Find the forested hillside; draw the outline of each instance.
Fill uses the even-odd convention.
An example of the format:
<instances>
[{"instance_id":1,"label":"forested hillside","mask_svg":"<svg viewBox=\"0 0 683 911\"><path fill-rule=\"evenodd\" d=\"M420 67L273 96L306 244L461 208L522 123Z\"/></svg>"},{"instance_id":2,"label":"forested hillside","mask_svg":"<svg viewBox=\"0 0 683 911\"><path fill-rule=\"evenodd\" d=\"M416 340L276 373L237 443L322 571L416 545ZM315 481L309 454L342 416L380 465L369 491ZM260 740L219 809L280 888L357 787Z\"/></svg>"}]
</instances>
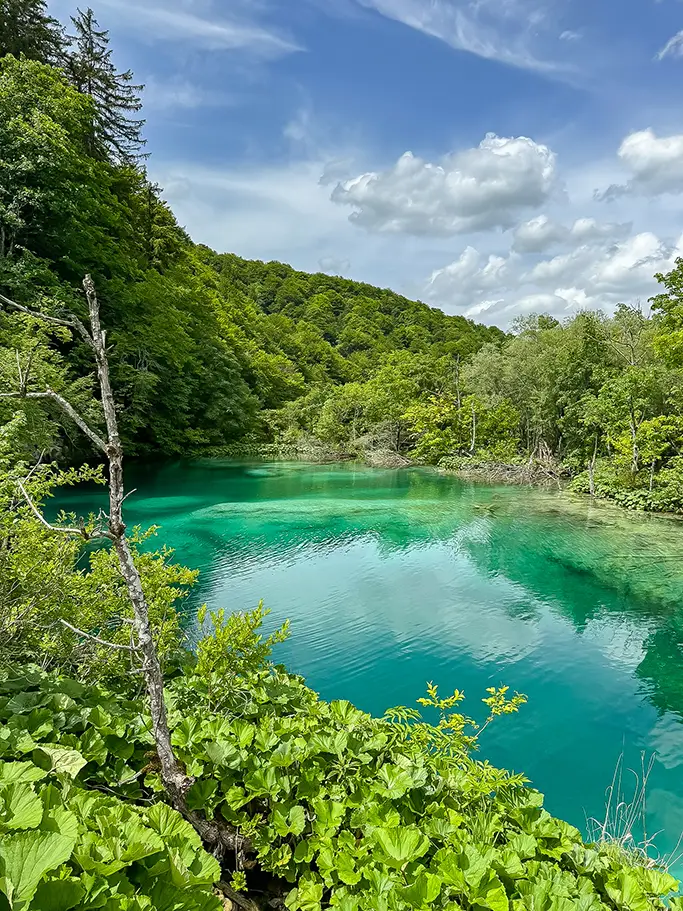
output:
<instances>
[{"instance_id":1,"label":"forested hillside","mask_svg":"<svg viewBox=\"0 0 683 911\"><path fill-rule=\"evenodd\" d=\"M233 442L248 434L268 439L263 412L303 395L312 386L367 379L380 360L399 349L434 358L468 356L485 342L502 338L502 333L442 313L388 291L324 275L305 275L279 263L250 263L233 256L219 256L191 242L146 176L139 121L132 119L139 106L129 74L117 74L107 48L107 40L90 11L77 19L80 39L71 50L60 42L59 28L46 19L41 42L20 22L2 38L0 83L0 290L25 304L44 299L55 314L66 309L84 312L80 284L86 271L92 274L101 296L104 320L115 348L114 377L130 454L178 455ZM16 382L16 348L25 361L31 351L35 381L46 370L52 384L81 400L88 390L70 388L82 371L83 351L65 336L38 337L25 318L3 317L2 384ZM56 452L67 458L80 454L75 440L53 441Z\"/></svg>"},{"instance_id":2,"label":"forested hillside","mask_svg":"<svg viewBox=\"0 0 683 911\"><path fill-rule=\"evenodd\" d=\"M581 312L562 324L549 316L532 316L513 325L511 334L454 316L386 290L324 274L308 275L281 263L251 262L195 244L179 225L147 173L139 88L131 72L118 73L107 36L89 9L72 21L73 38L36 3L8 2L0 22L0 292L24 305L39 304L53 314L85 312L81 283L84 273L93 275L113 351L112 368L127 454L138 456L185 456L244 443L322 444L344 454L394 453L398 458L450 465L540 461L573 478L579 488L645 508L680 510L682 505L683 383L683 266L666 277L652 316L624 303L614 316ZM29 317L5 312L0 320L0 383L5 391L48 384L87 413L92 412L93 394L81 342L63 328L38 327ZM27 456L42 451L66 463L90 455L80 435L47 419L44 403L27 401L20 408L27 422ZM0 400L0 422L15 415L16 402Z\"/></svg>"}]
</instances>

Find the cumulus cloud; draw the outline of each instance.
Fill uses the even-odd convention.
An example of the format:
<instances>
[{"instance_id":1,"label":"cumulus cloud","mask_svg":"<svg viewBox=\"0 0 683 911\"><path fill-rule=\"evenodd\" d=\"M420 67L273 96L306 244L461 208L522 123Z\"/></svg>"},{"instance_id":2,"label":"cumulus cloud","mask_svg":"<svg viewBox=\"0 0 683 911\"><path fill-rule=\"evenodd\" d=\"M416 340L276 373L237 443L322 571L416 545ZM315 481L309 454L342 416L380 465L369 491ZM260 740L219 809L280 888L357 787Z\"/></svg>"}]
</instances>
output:
<instances>
[{"instance_id":1,"label":"cumulus cloud","mask_svg":"<svg viewBox=\"0 0 683 911\"><path fill-rule=\"evenodd\" d=\"M521 253L537 253L566 240L570 231L564 226L553 221L545 215L540 215L519 225L515 230L513 236L513 249Z\"/></svg>"},{"instance_id":2,"label":"cumulus cloud","mask_svg":"<svg viewBox=\"0 0 683 911\"><path fill-rule=\"evenodd\" d=\"M615 238L621 238L627 236L632 231L632 223L601 223L592 218L583 217L576 220L570 229L570 240L581 243L595 240Z\"/></svg>"},{"instance_id":3,"label":"cumulus cloud","mask_svg":"<svg viewBox=\"0 0 683 911\"><path fill-rule=\"evenodd\" d=\"M541 215L519 225L514 231L512 249L520 253L540 253L550 248L561 244L571 246L604 239L617 239L628 235L632 227L631 223L602 223L593 218L585 217L577 219L571 226L567 227L552 220L545 215Z\"/></svg>"},{"instance_id":4,"label":"cumulus cloud","mask_svg":"<svg viewBox=\"0 0 683 911\"><path fill-rule=\"evenodd\" d=\"M587 308L612 310L618 301L650 296L656 288L654 273L671 269L683 246L683 237L675 244L664 241L651 232L644 232L613 243L598 239L529 266L526 258L512 252L506 257L495 255L486 257L470 246L452 264L433 272L426 286L426 297L430 302L499 324L508 320L516 313L542 310L561 316Z\"/></svg>"},{"instance_id":5,"label":"cumulus cloud","mask_svg":"<svg viewBox=\"0 0 683 911\"><path fill-rule=\"evenodd\" d=\"M683 134L676 134L665 137L658 137L652 129L647 129L631 133L623 141L618 151L618 156L623 166L631 176L625 184L613 184L604 191L596 191L596 199L609 200L626 195L636 195L655 196L669 193L678 194L683 192Z\"/></svg>"},{"instance_id":6,"label":"cumulus cloud","mask_svg":"<svg viewBox=\"0 0 683 911\"><path fill-rule=\"evenodd\" d=\"M349 220L373 232L441 236L512 226L520 209L538 207L548 200L557 184L555 155L549 148L525 137L504 138L488 133L478 147L448 155L438 163L430 163L407 151L393 167L385 171L366 173L338 184L332 194L332 201L355 208Z\"/></svg>"}]
</instances>

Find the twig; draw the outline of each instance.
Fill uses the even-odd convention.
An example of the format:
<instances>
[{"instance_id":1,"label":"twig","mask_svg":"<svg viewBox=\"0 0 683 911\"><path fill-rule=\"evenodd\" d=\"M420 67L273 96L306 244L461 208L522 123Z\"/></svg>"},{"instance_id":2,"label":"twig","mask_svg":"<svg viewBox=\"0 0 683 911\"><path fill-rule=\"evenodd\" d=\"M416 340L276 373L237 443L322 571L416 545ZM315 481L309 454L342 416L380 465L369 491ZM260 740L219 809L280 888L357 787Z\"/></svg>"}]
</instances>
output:
<instances>
[{"instance_id":1,"label":"twig","mask_svg":"<svg viewBox=\"0 0 683 911\"><path fill-rule=\"evenodd\" d=\"M47 322L76 330L91 348L94 346L93 339L81 321L73 315L66 319L56 317L46 314L41 311L36 311L17 303L4 295L0 294L0 303L12 308L22 313Z\"/></svg>"},{"instance_id":2,"label":"twig","mask_svg":"<svg viewBox=\"0 0 683 911\"><path fill-rule=\"evenodd\" d=\"M235 890L227 882L221 881L216 884L216 888L235 904L246 911L260 911L259 906L251 900Z\"/></svg>"},{"instance_id":3,"label":"twig","mask_svg":"<svg viewBox=\"0 0 683 911\"><path fill-rule=\"evenodd\" d=\"M92 532L88 532L84 525L79 528L56 526L50 525L32 500L25 487L22 481L17 480L16 483L29 507L38 520L49 530L55 532L82 537L87 541L100 538L106 538L111 540L111 534L100 529Z\"/></svg>"},{"instance_id":4,"label":"twig","mask_svg":"<svg viewBox=\"0 0 683 911\"><path fill-rule=\"evenodd\" d=\"M4 393L0 394L0 398L41 399L50 399L56 402L60 407L93 443L97 448L106 454L106 445L103 439L93 431L68 401L59 394L50 389L40 392L22 392Z\"/></svg>"},{"instance_id":5,"label":"twig","mask_svg":"<svg viewBox=\"0 0 683 911\"><path fill-rule=\"evenodd\" d=\"M60 623L78 635L96 642L101 645L114 649L132 652L139 652L138 647L131 645L116 644L102 639L94 635L85 632L77 628L62 618L60 618Z\"/></svg>"}]
</instances>

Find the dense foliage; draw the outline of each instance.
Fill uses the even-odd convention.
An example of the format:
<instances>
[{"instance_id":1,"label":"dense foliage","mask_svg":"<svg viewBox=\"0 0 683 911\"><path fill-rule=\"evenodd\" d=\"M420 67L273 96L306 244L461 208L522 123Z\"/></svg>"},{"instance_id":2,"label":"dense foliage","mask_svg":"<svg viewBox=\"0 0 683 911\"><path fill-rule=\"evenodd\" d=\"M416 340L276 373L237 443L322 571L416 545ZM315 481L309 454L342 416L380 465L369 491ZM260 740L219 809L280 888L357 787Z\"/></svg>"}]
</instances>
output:
<instances>
[{"instance_id":1,"label":"dense foliage","mask_svg":"<svg viewBox=\"0 0 683 911\"><path fill-rule=\"evenodd\" d=\"M248 435L261 440L269 438L267 414L315 387L367 379L385 357L398 350L435 358L467 355L503 334L445 314L387 291L322 274L306 275L281 264L249 262L193 245L133 157L141 124L130 118L138 108L131 73L117 73L105 36L88 10L76 19L78 38L62 70L37 59L18 58L4 50L0 71L0 290L22 303L41 302L56 313L66 309L83 314L80 283L86 271L92 274L99 291L103 317L117 352L112 371L129 453L168 455L227 445ZM80 343L62 333L53 338L50 357L61 362L54 388L67 390L75 377L82 374L86 356ZM32 349L34 327L22 317L2 317L3 344L27 353ZM61 435L50 449L66 460L84 454L78 443ZM3 404L0 419L8 419L12 410ZM17 378L5 372L3 386Z\"/></svg>"},{"instance_id":2,"label":"dense foliage","mask_svg":"<svg viewBox=\"0 0 683 911\"><path fill-rule=\"evenodd\" d=\"M611 845L585 846L578 831L542 810L542 797L517 778L470 757L465 718L456 712L461 693L442 701L433 687L423 703L443 713L436 727L420 721L417 713L399 708L376 720L343 702L324 703L298 679L277 668L262 668L238 679L219 715L205 708L206 680L190 665L169 682L176 748L196 780L188 797L192 805L231 822L250 838L259 870L271 873L271 891L279 884L289 911L315 911L323 906L353 909L479 908L494 911L580 908L586 911L665 908L660 899L676 888L676 880L660 870L626 862L623 852ZM165 805L148 801L161 788L151 757L150 721L140 702L35 669L27 672L7 671L0 680L0 833L0 890L18 911L80 908L192 910L220 908L208 887L220 877L219 864L203 852L191 827ZM508 712L515 705L499 690L486 699L491 715ZM257 872L232 874L232 886L244 890Z\"/></svg>"}]
</instances>

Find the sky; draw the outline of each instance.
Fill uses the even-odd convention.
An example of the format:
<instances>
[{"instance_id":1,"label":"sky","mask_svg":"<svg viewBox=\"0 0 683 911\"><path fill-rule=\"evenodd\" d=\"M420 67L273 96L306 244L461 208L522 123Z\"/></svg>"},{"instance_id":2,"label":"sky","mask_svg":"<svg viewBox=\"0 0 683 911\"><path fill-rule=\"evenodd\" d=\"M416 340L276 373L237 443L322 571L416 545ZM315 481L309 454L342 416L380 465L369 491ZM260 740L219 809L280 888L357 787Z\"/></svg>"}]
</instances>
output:
<instances>
[{"instance_id":1,"label":"sky","mask_svg":"<svg viewBox=\"0 0 683 911\"><path fill-rule=\"evenodd\" d=\"M117 66L132 69L143 84L149 172L193 240L249 258L283 261L305 271L323 271L390 288L451 312L507 328L515 317L533 312L551 313L562 320L585 308L612 311L618 302L644 304L657 289L654 273L670 270L683 247L683 0L90 0L100 24L109 30ZM74 10L68 0L52 0L51 11L64 21Z\"/></svg>"}]
</instances>

